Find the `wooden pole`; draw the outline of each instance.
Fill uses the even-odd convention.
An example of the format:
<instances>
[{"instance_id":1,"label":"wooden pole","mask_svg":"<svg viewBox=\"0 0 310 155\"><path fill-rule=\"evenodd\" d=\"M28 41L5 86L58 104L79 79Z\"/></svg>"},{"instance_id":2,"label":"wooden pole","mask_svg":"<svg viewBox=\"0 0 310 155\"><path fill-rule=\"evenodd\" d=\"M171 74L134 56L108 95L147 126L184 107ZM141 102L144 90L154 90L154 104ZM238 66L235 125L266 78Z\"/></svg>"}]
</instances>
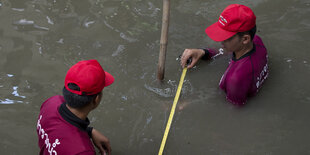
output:
<instances>
[{"instance_id":1,"label":"wooden pole","mask_svg":"<svg viewBox=\"0 0 310 155\"><path fill-rule=\"evenodd\" d=\"M158 71L157 76L158 80L162 80L164 79L165 67L166 52L167 48L168 40L168 33L169 23L170 5L170 0L163 0L163 8L162 25L161 35L160 44L160 48L158 64Z\"/></svg>"}]
</instances>

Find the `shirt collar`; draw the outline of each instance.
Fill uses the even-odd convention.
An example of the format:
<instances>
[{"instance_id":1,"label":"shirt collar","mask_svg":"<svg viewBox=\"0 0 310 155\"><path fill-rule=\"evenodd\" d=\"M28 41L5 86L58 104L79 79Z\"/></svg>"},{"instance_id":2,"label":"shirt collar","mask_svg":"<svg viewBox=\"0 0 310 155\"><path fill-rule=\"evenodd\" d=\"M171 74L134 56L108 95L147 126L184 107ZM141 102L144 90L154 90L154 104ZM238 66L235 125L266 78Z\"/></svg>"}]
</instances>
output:
<instances>
[{"instance_id":1,"label":"shirt collar","mask_svg":"<svg viewBox=\"0 0 310 155\"><path fill-rule=\"evenodd\" d=\"M87 128L90 123L89 119L87 117L86 120L83 120L78 117L71 112L66 106L66 103L62 103L58 110L63 119L64 119L71 124L84 131L86 131Z\"/></svg>"},{"instance_id":2,"label":"shirt collar","mask_svg":"<svg viewBox=\"0 0 310 155\"><path fill-rule=\"evenodd\" d=\"M248 52L242 56L238 59L236 59L235 51L234 53L233 51L232 59L233 61L237 61L242 59L246 57L251 55L252 54L256 51L255 44L253 44L253 49L252 47L251 51Z\"/></svg>"}]
</instances>

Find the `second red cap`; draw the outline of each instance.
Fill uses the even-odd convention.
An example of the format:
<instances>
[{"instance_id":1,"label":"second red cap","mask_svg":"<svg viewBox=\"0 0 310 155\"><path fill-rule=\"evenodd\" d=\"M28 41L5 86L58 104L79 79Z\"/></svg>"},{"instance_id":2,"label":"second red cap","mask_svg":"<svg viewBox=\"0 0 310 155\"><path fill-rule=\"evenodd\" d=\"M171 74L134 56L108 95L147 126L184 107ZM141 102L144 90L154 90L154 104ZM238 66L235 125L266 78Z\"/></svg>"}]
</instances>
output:
<instances>
[{"instance_id":1,"label":"second red cap","mask_svg":"<svg viewBox=\"0 0 310 155\"><path fill-rule=\"evenodd\" d=\"M256 24L256 17L252 10L248 7L243 5L237 4L231 4L224 9L220 16L218 21L210 26L206 28L205 32L212 40L217 41L223 41L227 39L228 39L234 35L239 32L243 32L248 31L253 28Z\"/></svg>"}]
</instances>

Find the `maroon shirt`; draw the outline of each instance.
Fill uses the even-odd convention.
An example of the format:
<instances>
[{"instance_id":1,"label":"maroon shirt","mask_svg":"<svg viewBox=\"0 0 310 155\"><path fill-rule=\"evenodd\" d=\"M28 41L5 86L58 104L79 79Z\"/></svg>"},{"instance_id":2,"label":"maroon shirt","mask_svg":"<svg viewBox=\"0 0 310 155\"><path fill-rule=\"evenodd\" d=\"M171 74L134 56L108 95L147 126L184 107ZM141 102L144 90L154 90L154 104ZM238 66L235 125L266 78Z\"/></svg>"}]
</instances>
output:
<instances>
[{"instance_id":1,"label":"maroon shirt","mask_svg":"<svg viewBox=\"0 0 310 155\"><path fill-rule=\"evenodd\" d=\"M265 80L268 76L268 58L267 51L260 37L256 35L253 39L254 46L252 50L244 55L240 58L236 60L234 53L232 58L229 63L229 65L226 70L221 79L219 85L221 89L225 91L226 95L226 99L231 103L240 105L245 104L248 97L253 96L258 92ZM213 50L208 50L207 58L211 58L218 53Z\"/></svg>"},{"instance_id":2,"label":"maroon shirt","mask_svg":"<svg viewBox=\"0 0 310 155\"><path fill-rule=\"evenodd\" d=\"M86 131L86 129L89 124L88 118L86 121L82 120L77 117L67 109L64 103L64 98L61 96L53 96L45 101L42 105L40 111L37 124L37 132L39 141L40 155L48 155L46 154L55 155L59 154L62 155L74 155L78 154L83 155L95 155L95 150L88 134Z\"/></svg>"}]
</instances>

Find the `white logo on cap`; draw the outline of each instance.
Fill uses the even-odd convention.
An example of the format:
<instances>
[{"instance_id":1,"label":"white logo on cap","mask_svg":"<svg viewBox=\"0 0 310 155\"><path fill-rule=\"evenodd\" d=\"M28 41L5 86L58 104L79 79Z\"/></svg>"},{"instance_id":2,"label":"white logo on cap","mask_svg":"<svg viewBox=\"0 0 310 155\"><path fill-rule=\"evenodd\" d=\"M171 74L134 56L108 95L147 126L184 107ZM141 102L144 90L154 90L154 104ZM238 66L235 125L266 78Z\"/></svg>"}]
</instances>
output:
<instances>
[{"instance_id":1,"label":"white logo on cap","mask_svg":"<svg viewBox=\"0 0 310 155\"><path fill-rule=\"evenodd\" d=\"M227 21L221 14L220 16L219 23L221 23L224 27L226 22L227 24ZM224 24L224 22L225 22L225 23Z\"/></svg>"}]
</instances>

